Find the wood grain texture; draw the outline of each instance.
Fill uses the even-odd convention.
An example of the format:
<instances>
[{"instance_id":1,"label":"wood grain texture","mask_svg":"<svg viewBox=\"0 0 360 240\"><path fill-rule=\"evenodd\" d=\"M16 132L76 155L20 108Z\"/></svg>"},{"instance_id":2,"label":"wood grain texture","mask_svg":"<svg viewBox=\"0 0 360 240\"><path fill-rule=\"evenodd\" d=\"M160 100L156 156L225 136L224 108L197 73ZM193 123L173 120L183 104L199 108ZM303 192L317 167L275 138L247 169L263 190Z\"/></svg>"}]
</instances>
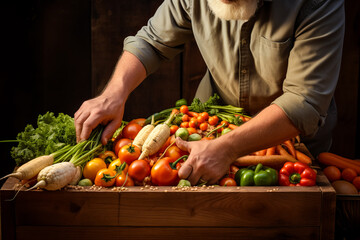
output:
<instances>
[{"instance_id":1,"label":"wood grain texture","mask_svg":"<svg viewBox=\"0 0 360 240\"><path fill-rule=\"evenodd\" d=\"M9 236L15 236L14 230L18 239L22 239L30 234L40 240L52 232L60 239L71 239L79 234L93 240L97 236L102 237L113 234L128 238L139 239L145 236L149 239L185 238L189 236L202 236L206 239L241 237L251 236L251 239L258 239L265 234L271 239L332 239L333 217L332 212L335 205L334 191L321 173L318 179L318 186L308 187L200 187L190 190L183 191L169 187L147 188L141 187L131 187L121 192L119 188L103 188L99 190L92 190L90 186L81 189L69 188L67 190L53 191L34 190L29 192L21 191L13 203L13 207L7 208L6 215L13 218L13 222L2 223L2 227ZM19 180L10 177L1 189L1 196L12 197L15 193L14 186Z\"/></svg>"},{"instance_id":2,"label":"wood grain texture","mask_svg":"<svg viewBox=\"0 0 360 240\"><path fill-rule=\"evenodd\" d=\"M289 239L295 240L312 239L319 239L319 232L317 227L305 227L283 228L279 227L275 228L254 228L202 227L182 228L184 227L96 227L71 227L41 226L32 227L26 226L21 226L17 228L16 236L18 240L28 240L30 236L38 240L47 239L50 235L52 240L61 240L65 239L70 240L85 239L89 240L110 239L114 240L121 239L132 239L161 240L178 239L182 240L187 239L216 240L225 239L230 240L234 239L255 240L272 239L276 240Z\"/></svg>"}]
</instances>

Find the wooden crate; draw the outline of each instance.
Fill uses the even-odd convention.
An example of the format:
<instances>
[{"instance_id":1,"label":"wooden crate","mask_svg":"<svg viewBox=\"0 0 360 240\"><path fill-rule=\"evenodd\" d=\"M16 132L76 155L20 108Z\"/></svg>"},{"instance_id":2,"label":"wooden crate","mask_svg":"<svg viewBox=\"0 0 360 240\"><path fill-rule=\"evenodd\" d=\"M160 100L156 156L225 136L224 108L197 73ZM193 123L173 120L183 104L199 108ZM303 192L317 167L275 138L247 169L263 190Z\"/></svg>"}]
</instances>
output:
<instances>
[{"instance_id":1,"label":"wooden crate","mask_svg":"<svg viewBox=\"0 0 360 240\"><path fill-rule=\"evenodd\" d=\"M8 179L1 189L1 223L2 239L34 239L168 239L265 239L333 239L334 235L336 200L336 194L324 175L319 173L316 187L205 187L187 191L174 190L170 187L160 187L156 189L137 187L131 187L124 191L111 189L92 190L88 187L81 190L71 189L51 192L51 191L34 190L29 192L21 191L13 201L9 201L15 194L14 187L17 179Z\"/></svg>"}]
</instances>

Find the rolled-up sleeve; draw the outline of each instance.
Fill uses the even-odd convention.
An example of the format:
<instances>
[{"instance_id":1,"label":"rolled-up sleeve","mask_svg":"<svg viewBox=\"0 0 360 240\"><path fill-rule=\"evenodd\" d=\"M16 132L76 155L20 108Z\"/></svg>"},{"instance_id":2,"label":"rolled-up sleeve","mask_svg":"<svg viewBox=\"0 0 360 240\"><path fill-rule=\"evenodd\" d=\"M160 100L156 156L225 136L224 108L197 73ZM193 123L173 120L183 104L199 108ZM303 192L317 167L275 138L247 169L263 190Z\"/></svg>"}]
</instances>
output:
<instances>
[{"instance_id":1,"label":"rolled-up sleeve","mask_svg":"<svg viewBox=\"0 0 360 240\"><path fill-rule=\"evenodd\" d=\"M190 0L165 0L158 9L152 18L150 18L146 26L142 27L135 36L130 36L124 39L124 50L132 53L141 61L145 68L148 75L156 71L162 61L173 59L178 54L184 50L184 44L193 38L191 27L190 15L191 13Z\"/></svg>"},{"instance_id":2,"label":"rolled-up sleeve","mask_svg":"<svg viewBox=\"0 0 360 240\"><path fill-rule=\"evenodd\" d=\"M326 118L328 109L335 90L339 74L342 55L345 16L344 15L344 4L342 0L337 0L333 1L320 1L320 6L303 20L295 31L294 45L290 53L286 78L283 84L283 94L272 102L279 106L303 135L308 136L314 135L319 127L323 125Z\"/></svg>"}]
</instances>

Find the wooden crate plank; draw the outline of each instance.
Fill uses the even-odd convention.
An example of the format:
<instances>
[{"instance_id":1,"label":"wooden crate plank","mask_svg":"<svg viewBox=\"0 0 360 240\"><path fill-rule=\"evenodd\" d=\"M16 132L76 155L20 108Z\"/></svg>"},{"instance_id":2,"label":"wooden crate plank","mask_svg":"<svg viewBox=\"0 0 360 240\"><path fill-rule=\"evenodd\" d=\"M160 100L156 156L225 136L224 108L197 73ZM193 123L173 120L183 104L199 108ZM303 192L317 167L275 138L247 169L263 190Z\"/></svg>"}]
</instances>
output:
<instances>
[{"instance_id":1,"label":"wooden crate plank","mask_svg":"<svg viewBox=\"0 0 360 240\"><path fill-rule=\"evenodd\" d=\"M336 202L336 193L334 189L330 184L330 183L322 171L318 173L317 178L318 184L322 193L321 214L321 219L322 225L320 231L321 229L321 239L325 240L329 240L334 239L335 235L335 224Z\"/></svg>"},{"instance_id":2,"label":"wooden crate plank","mask_svg":"<svg viewBox=\"0 0 360 240\"><path fill-rule=\"evenodd\" d=\"M44 239L49 239L49 235L53 240L60 239L65 239L69 240L74 239L88 239L86 240L110 239L114 240L119 239L143 239L150 240L187 239L206 239L210 240L229 239L250 239L254 240L273 239L279 240L284 239L300 240L303 239L319 239L319 228L315 227L275 228L231 228L225 227L221 228L217 227L205 227L201 228L197 227L189 228L175 227L171 228L147 227L62 227L47 226L49 227L37 226L30 227L28 226L19 226L17 229L17 240L28 240L30 235L35 239L39 240Z\"/></svg>"},{"instance_id":3,"label":"wooden crate plank","mask_svg":"<svg viewBox=\"0 0 360 240\"><path fill-rule=\"evenodd\" d=\"M145 193L121 193L120 202L120 226L206 226L257 227L296 226L320 226L320 213L321 195L319 192L315 193L305 192L289 192L285 193L277 192L248 192L246 193L239 192L183 192Z\"/></svg>"},{"instance_id":4,"label":"wooden crate plank","mask_svg":"<svg viewBox=\"0 0 360 240\"><path fill-rule=\"evenodd\" d=\"M116 225L118 221L119 195L114 192L104 192L100 194L97 192L67 192L63 190L51 192L47 191L42 191L20 192L20 193L15 200L16 204L15 209L16 221L17 225L61 225L65 226L70 225L90 225L107 226Z\"/></svg>"}]
</instances>

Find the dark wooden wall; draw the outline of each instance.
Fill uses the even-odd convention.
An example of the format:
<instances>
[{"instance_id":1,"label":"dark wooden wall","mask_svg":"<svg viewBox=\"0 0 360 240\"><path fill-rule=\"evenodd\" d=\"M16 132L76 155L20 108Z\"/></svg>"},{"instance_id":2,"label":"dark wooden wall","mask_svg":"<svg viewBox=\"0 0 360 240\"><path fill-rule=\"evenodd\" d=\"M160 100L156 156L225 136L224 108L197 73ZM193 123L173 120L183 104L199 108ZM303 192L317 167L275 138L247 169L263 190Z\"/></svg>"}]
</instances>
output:
<instances>
[{"instance_id":1,"label":"dark wooden wall","mask_svg":"<svg viewBox=\"0 0 360 240\"><path fill-rule=\"evenodd\" d=\"M62 112L73 115L83 101L100 93L111 75L117 60L122 51L123 41L126 36L136 34L137 30L146 23L162 0L136 0L132 1L118 0L14 0L2 2L1 25L1 53L2 61L0 73L0 99L2 118L2 127L0 139L14 139L17 133L23 130L27 123L35 124L37 115L47 111ZM205 66L194 43L189 43L184 53L164 65L139 86L131 95L126 105L125 118L145 117L156 111L172 106L177 99L184 97L189 101L193 98L197 85L205 70ZM359 63L360 59L359 36L359 1L346 0L346 32L342 68L336 96L339 112L339 122L334 134L333 152L350 157L360 157L359 110L360 106L359 87ZM9 154L12 144L0 144L1 176L10 171L14 166Z\"/></svg>"}]
</instances>

